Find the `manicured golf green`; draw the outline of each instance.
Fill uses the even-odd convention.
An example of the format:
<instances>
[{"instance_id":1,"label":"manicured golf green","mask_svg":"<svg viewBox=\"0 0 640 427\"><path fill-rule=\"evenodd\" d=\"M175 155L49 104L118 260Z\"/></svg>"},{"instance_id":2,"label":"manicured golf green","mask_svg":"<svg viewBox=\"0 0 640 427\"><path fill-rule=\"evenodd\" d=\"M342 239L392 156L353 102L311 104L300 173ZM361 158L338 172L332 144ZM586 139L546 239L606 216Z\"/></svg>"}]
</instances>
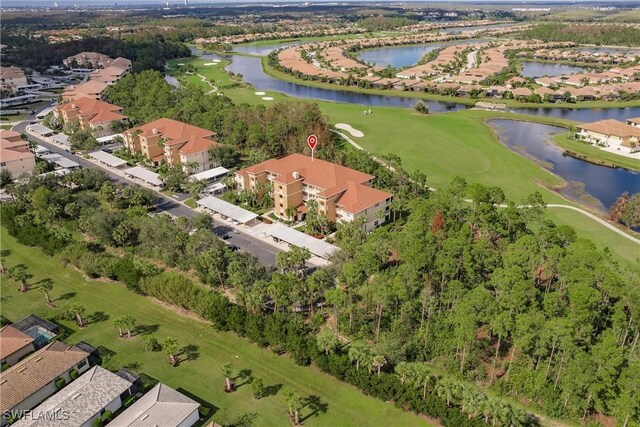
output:
<instances>
[{"instance_id":1,"label":"manicured golf green","mask_svg":"<svg viewBox=\"0 0 640 427\"><path fill-rule=\"evenodd\" d=\"M1 228L1 249L10 251L5 262L8 267L25 263L33 277L28 282L34 287L26 293L18 292L16 283L5 276L1 277L2 315L13 321L32 313L51 318L77 303L84 305L89 324L79 331L73 322L62 321L63 325L73 330L67 342L74 343L82 340L105 347L115 352L107 366L113 370L129 364L134 371L142 372L175 388L183 390L220 409L211 419L226 422L245 414L256 414L252 425L269 426L288 426L287 406L280 393L257 400L253 400L249 384L243 378L237 378L238 391L230 394L224 392L220 366L224 363L233 363L234 376L243 370L263 379L265 385L273 390L288 386L295 388L303 398L316 395L327 410L313 413L309 405L300 412L306 426L411 426L426 425L425 420L361 393L356 388L338 381L314 368L296 366L289 358L277 355L231 333L216 332L209 324L192 318L129 291L120 283L101 280L87 280L70 266L64 267L58 258L45 257L40 250L21 246ZM193 346L193 360L182 360L178 367L170 367L163 352L145 352L143 342L150 335L162 342L168 335L177 338L180 347ZM113 320L125 313L135 317L139 325L145 325L151 334L134 336L130 339L118 338ZM54 287L50 294L58 308L51 308L46 305L44 294L37 289L37 282L46 278L53 280Z\"/></svg>"}]
</instances>

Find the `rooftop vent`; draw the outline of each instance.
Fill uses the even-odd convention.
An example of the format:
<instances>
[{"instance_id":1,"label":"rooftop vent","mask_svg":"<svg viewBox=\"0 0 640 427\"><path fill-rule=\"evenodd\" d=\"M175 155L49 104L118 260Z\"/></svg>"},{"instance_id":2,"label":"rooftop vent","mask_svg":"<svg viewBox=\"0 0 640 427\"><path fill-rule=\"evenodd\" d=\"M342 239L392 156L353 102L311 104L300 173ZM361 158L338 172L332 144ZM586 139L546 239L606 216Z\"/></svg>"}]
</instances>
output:
<instances>
[{"instance_id":1,"label":"rooftop vent","mask_svg":"<svg viewBox=\"0 0 640 427\"><path fill-rule=\"evenodd\" d=\"M293 174L292 174L295 179L299 179L300 177L300 173L298 171L294 171Z\"/></svg>"},{"instance_id":2,"label":"rooftop vent","mask_svg":"<svg viewBox=\"0 0 640 427\"><path fill-rule=\"evenodd\" d=\"M154 135L158 135L160 133L158 129L157 128L153 128L152 131L152 132Z\"/></svg>"}]
</instances>

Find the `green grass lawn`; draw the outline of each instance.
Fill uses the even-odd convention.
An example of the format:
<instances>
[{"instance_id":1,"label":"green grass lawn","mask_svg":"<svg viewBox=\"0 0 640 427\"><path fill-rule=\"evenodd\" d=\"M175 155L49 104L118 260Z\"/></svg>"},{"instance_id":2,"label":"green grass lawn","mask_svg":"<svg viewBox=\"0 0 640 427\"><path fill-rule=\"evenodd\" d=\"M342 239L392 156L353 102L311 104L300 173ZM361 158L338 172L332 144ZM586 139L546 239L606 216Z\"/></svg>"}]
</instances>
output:
<instances>
[{"instance_id":1,"label":"green grass lawn","mask_svg":"<svg viewBox=\"0 0 640 427\"><path fill-rule=\"evenodd\" d=\"M191 208L195 209L197 205L196 204L196 199L192 197L184 201L184 204Z\"/></svg>"},{"instance_id":2,"label":"green grass lawn","mask_svg":"<svg viewBox=\"0 0 640 427\"><path fill-rule=\"evenodd\" d=\"M85 306L90 323L79 331L73 322L62 321L63 325L74 331L66 341L72 344L82 340L111 349L116 354L108 361L108 368L115 369L127 365L175 388L184 390L219 409L212 419L220 422L223 417L234 418L244 414L258 414L253 425L268 426L289 426L286 411L286 405L280 393L257 401L252 398L250 387L243 379L237 378L238 391L228 395L223 390L223 379L220 369L221 364L231 362L236 376L242 370L249 370L253 376L261 377L266 387L292 386L304 397L317 396L326 407L326 412L318 412L303 421L306 426L415 426L427 424L423 419L363 394L354 387L340 382L312 367L298 367L287 357L279 356L231 333L216 332L209 324L189 317L129 291L121 283L87 280L70 266L63 267L59 259L44 256L40 250L20 245L1 228L1 249L11 251L6 260L7 267L25 263L33 277L28 281L34 288L23 294L17 291L18 284L3 277L1 285L3 316L13 321L32 313L50 318L69 308L74 302ZM176 338L181 346L193 345L197 356L190 360L183 360L178 367L170 367L163 352L150 353L143 350L143 340L154 335L161 343L167 335ZM130 314L153 333L135 336L130 340L118 338L112 320L123 314ZM45 303L44 294L37 289L37 282L46 278L52 279L55 285L51 295L58 307L50 308ZM303 419L311 414L311 409L307 407L300 412Z\"/></svg>"},{"instance_id":3,"label":"green grass lawn","mask_svg":"<svg viewBox=\"0 0 640 427\"><path fill-rule=\"evenodd\" d=\"M200 74L218 88L222 88L235 85L239 83L231 78L229 74L223 68L229 64L229 60L222 60L216 63L211 60L201 59L198 57L192 57L188 58L174 59L167 62L171 74L181 79L196 83L201 83L202 79L196 74ZM195 75L191 75L177 71L178 64L192 65L196 68ZM209 88L209 86L204 87Z\"/></svg>"},{"instance_id":4,"label":"green grass lawn","mask_svg":"<svg viewBox=\"0 0 640 427\"><path fill-rule=\"evenodd\" d=\"M640 161L636 159L631 158L605 151L593 145L579 141L573 138L571 132L566 132L554 136L553 140L555 144L565 149L587 157L591 161L595 163L626 168L631 170L640 171Z\"/></svg>"}]
</instances>

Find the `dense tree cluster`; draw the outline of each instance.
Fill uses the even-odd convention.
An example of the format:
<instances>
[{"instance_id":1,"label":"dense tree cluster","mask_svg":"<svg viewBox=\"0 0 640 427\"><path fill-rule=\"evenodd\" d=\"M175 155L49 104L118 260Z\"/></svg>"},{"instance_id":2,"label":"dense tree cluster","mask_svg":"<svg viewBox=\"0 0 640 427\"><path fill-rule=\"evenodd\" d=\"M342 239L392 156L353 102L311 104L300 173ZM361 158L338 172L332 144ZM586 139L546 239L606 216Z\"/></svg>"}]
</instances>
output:
<instances>
[{"instance_id":1,"label":"dense tree cluster","mask_svg":"<svg viewBox=\"0 0 640 427\"><path fill-rule=\"evenodd\" d=\"M398 16L371 16L358 21L358 26L369 31L386 31L405 26L416 24L418 21L406 17Z\"/></svg>"},{"instance_id":2,"label":"dense tree cluster","mask_svg":"<svg viewBox=\"0 0 640 427\"><path fill-rule=\"evenodd\" d=\"M624 26L612 24L600 24L596 25L582 24L544 23L535 26L524 31L520 35L522 38L540 40L546 42L562 41L586 44L628 46L640 46L640 29L630 26Z\"/></svg>"},{"instance_id":3,"label":"dense tree cluster","mask_svg":"<svg viewBox=\"0 0 640 427\"><path fill-rule=\"evenodd\" d=\"M468 381L486 385L497 393L523 396L554 416L584 418L596 413L609 414L628 422L638 420L638 345L640 340L638 271L617 265L608 252L597 251L591 242L577 238L570 227L558 227L546 219L540 196L535 194L524 201L531 208L496 207L506 201L501 189L458 181L427 199L419 194L402 207L403 217L367 237L358 223L339 225L336 239L341 248L331 267L309 273L304 266L310 252L300 248L278 255L275 270L267 269L246 253L234 252L211 232L211 218L203 214L191 220L146 215L154 195L137 187L115 187L98 171L82 170L63 177L36 177L6 186L16 201L2 204L3 225L24 244L41 246L50 256L57 253L93 277L106 277L123 281L130 289L188 309L212 321L220 329L231 330L275 351L289 353L300 365L315 361L321 369L373 395L442 419L446 425L476 425L487 421L495 425L536 425L536 419L472 386ZM414 182L380 170L380 178L389 182ZM126 256L116 256L110 248L124 248ZM88 237L88 241L73 239L76 230ZM225 289L231 300L212 289Z\"/></svg>"},{"instance_id":4,"label":"dense tree cluster","mask_svg":"<svg viewBox=\"0 0 640 427\"><path fill-rule=\"evenodd\" d=\"M165 40L162 36L156 36L149 34L142 34L135 37L130 37L126 39L116 39L107 37L95 38L91 37L59 43L50 43L43 39L31 38L24 36L8 36L4 42L13 47L7 53L3 54L3 63L8 63L30 68L42 72L52 65L62 65L63 59L84 51L94 51L103 53L114 58L119 56L127 58L133 61L132 70L136 72L151 69L163 71L167 59L190 56L190 49L182 43Z\"/></svg>"},{"instance_id":5,"label":"dense tree cluster","mask_svg":"<svg viewBox=\"0 0 640 427\"><path fill-rule=\"evenodd\" d=\"M215 149L216 156L234 163L237 153L244 153L248 163L256 163L272 157L298 152L310 154L306 141L308 135L314 134L318 137L322 149L317 154L324 159L333 160L338 159L338 148L332 137L327 119L321 112L316 104L299 101L278 103L268 106L234 105L230 99L224 96L209 96L204 94L204 90L197 85L189 85L176 89L172 88L157 71L146 71L128 75L105 91L105 98L110 102L124 107L124 112L134 123L141 124L165 117L185 122L217 132L219 141L225 144L226 149Z\"/></svg>"},{"instance_id":6,"label":"dense tree cluster","mask_svg":"<svg viewBox=\"0 0 640 427\"><path fill-rule=\"evenodd\" d=\"M640 227L640 193L636 193L629 196L629 194L625 192L619 197L610 209L609 213L612 221L618 222L625 225L630 228L636 228Z\"/></svg>"}]
</instances>

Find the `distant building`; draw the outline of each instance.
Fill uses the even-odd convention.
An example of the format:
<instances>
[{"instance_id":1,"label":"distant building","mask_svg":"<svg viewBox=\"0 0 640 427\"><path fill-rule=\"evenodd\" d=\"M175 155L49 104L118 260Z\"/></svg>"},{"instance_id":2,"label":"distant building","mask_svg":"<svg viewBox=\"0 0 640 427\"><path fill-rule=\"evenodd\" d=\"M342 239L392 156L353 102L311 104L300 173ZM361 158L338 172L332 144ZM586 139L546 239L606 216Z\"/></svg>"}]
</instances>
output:
<instances>
[{"instance_id":1,"label":"distant building","mask_svg":"<svg viewBox=\"0 0 640 427\"><path fill-rule=\"evenodd\" d=\"M168 386L162 383L159 383L131 406L112 421L112 424L119 427L140 427L153 426L174 427L190 427L197 422L199 418L198 409L200 405L196 402Z\"/></svg>"},{"instance_id":2,"label":"distant building","mask_svg":"<svg viewBox=\"0 0 640 427\"><path fill-rule=\"evenodd\" d=\"M640 150L640 128L625 123L614 119L607 119L591 123L578 125L579 132L577 133L577 137L598 145L615 148L623 152L632 153Z\"/></svg>"},{"instance_id":3,"label":"distant building","mask_svg":"<svg viewBox=\"0 0 640 427\"><path fill-rule=\"evenodd\" d=\"M181 164L187 173L196 173L211 169L218 166L209 155L209 149L219 144L214 140L217 133L171 119L163 118L123 132L126 146L132 153L142 153L153 165L160 165L164 160L171 166Z\"/></svg>"},{"instance_id":4,"label":"distant building","mask_svg":"<svg viewBox=\"0 0 640 427\"><path fill-rule=\"evenodd\" d=\"M28 82L27 78L23 70L17 67L12 66L8 67L0 67L0 92L7 93L13 95L15 95L18 90L18 87L22 86L26 86Z\"/></svg>"},{"instance_id":5,"label":"distant building","mask_svg":"<svg viewBox=\"0 0 640 427\"><path fill-rule=\"evenodd\" d=\"M53 110L53 115L65 123L70 122L77 122L80 127L84 129L90 129L95 137L103 137L114 133L112 127L116 124L124 122L127 117L120 113L123 108L106 102L85 97L77 99L73 101L57 105Z\"/></svg>"},{"instance_id":6,"label":"distant building","mask_svg":"<svg viewBox=\"0 0 640 427\"><path fill-rule=\"evenodd\" d=\"M63 60L63 64L69 68L76 68L80 67L87 68L103 68L109 66L114 60L107 55L101 53L93 52L82 52L75 55L68 57Z\"/></svg>"},{"instance_id":7,"label":"distant building","mask_svg":"<svg viewBox=\"0 0 640 427\"><path fill-rule=\"evenodd\" d=\"M88 354L74 346L70 346L58 341L54 341L41 349L31 354L0 374L0 412L11 411L30 410L59 390L55 382L61 378L68 382L73 381L69 374L73 369L80 373L89 369ZM4 417L0 417L0 425L4 426L9 421Z\"/></svg>"},{"instance_id":8,"label":"distant building","mask_svg":"<svg viewBox=\"0 0 640 427\"><path fill-rule=\"evenodd\" d=\"M99 418L108 410L115 412L122 407L123 398L129 395L129 391L132 383L99 366L95 366L37 407L29 414L12 425L16 427L47 427L53 425L60 427L92 426L95 419ZM50 420L51 414L66 414L53 422Z\"/></svg>"},{"instance_id":9,"label":"distant building","mask_svg":"<svg viewBox=\"0 0 640 427\"><path fill-rule=\"evenodd\" d=\"M374 176L339 165L300 154L293 154L277 159L272 159L236 172L235 181L240 189L254 189L260 183L270 183L273 187L272 191L275 207L275 215L284 219L289 219L290 208L296 208L296 217L301 218L307 211L307 201L317 200L319 213L326 215L329 220L350 222L358 218L365 218L365 231L371 231L389 218L392 194L371 187Z\"/></svg>"},{"instance_id":10,"label":"distant building","mask_svg":"<svg viewBox=\"0 0 640 427\"><path fill-rule=\"evenodd\" d=\"M35 155L29 150L28 141L23 140L20 133L8 130L0 130L0 170L8 170L14 178L24 173L31 174L35 165Z\"/></svg>"}]
</instances>

